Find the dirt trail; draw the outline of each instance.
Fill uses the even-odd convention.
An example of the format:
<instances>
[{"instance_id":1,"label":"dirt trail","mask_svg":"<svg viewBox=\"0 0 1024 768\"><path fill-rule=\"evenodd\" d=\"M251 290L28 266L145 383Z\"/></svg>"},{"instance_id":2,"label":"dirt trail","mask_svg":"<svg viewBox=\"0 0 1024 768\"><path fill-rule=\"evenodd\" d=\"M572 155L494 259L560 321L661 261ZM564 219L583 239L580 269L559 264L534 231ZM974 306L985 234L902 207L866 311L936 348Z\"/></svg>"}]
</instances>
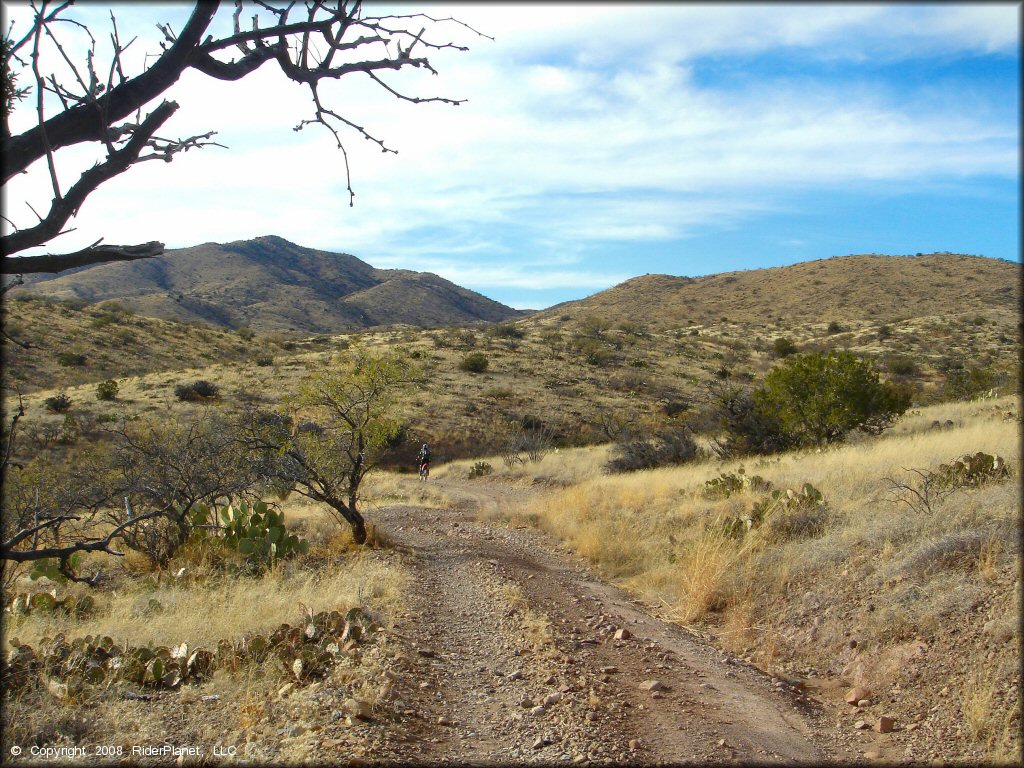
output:
<instances>
[{"instance_id":1,"label":"dirt trail","mask_svg":"<svg viewBox=\"0 0 1024 768\"><path fill-rule=\"evenodd\" d=\"M385 751L398 760L433 763L542 762L633 762L649 764L695 761L819 762L853 757L831 742L819 715L799 691L715 650L680 627L655 618L627 594L595 578L580 559L537 530L495 526L475 521L476 510L516 491L489 484L444 480L434 481L455 504L445 510L398 506L377 511L373 519L407 552L414 577L412 606L395 628L407 651L396 660L402 672L392 693L395 712L402 720L401 737L390 740Z\"/></svg>"}]
</instances>

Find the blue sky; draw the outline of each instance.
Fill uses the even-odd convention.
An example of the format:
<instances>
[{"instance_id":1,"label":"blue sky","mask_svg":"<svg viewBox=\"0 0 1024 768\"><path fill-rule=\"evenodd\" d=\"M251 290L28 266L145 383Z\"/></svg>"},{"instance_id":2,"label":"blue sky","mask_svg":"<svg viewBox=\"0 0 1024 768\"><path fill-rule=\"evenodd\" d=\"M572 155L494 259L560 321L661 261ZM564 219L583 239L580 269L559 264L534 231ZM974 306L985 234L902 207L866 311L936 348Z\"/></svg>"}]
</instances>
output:
<instances>
[{"instance_id":1,"label":"blue sky","mask_svg":"<svg viewBox=\"0 0 1024 768\"><path fill-rule=\"evenodd\" d=\"M233 87L186 75L171 94L182 106L166 133L191 134L213 129L230 150L212 148L180 157L172 164L143 164L92 196L74 223L80 230L51 243L50 252L75 249L101 236L111 243L161 239L171 247L276 234L303 245L351 253L376 266L432 271L512 306L536 308L587 295L639 274L661 272L691 276L866 252L900 254L946 250L1020 260L1020 6L1015 4L627 5L470 4L402 7L458 18L495 37L480 40L458 26L439 27L435 33L470 45L471 51L433 56L439 77L406 71L388 81L407 92L469 99L461 106L401 104L366 82L343 80L332 93L344 112L400 152L385 156L354 134L346 139L357 197L349 209L340 155L327 132L291 130L310 109L303 91L269 69ZM121 6L118 25L146 35L155 21L172 20L180 29L186 6ZM7 194L8 210L24 214L18 200L47 195L46 172ZM103 25L106 12L86 5L93 25ZM4 4L17 21L18 4Z\"/></svg>"}]
</instances>

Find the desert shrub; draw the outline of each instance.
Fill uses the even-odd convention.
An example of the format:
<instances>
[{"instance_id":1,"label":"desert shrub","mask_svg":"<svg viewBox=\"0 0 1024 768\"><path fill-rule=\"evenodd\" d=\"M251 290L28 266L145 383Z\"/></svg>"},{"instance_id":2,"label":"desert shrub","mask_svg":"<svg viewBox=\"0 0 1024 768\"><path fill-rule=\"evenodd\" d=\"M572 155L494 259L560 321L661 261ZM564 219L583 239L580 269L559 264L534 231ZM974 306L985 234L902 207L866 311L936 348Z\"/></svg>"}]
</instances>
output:
<instances>
[{"instance_id":1,"label":"desert shrub","mask_svg":"<svg viewBox=\"0 0 1024 768\"><path fill-rule=\"evenodd\" d=\"M252 339L256 333L246 326L241 326L243 327L238 328L236 332L238 336L242 339L247 341Z\"/></svg>"},{"instance_id":2,"label":"desert shrub","mask_svg":"<svg viewBox=\"0 0 1024 768\"><path fill-rule=\"evenodd\" d=\"M463 347L467 349L471 349L477 346L479 340L476 333L470 329L466 329L457 334L458 343Z\"/></svg>"},{"instance_id":3,"label":"desert shrub","mask_svg":"<svg viewBox=\"0 0 1024 768\"><path fill-rule=\"evenodd\" d=\"M273 356L266 354L262 354L255 357L254 360L255 365L262 367L272 366L274 362Z\"/></svg>"},{"instance_id":4,"label":"desert shrub","mask_svg":"<svg viewBox=\"0 0 1024 768\"><path fill-rule=\"evenodd\" d=\"M73 297L59 301L60 306L66 309L74 311L80 311L88 306L88 302L84 299L77 297Z\"/></svg>"},{"instance_id":5,"label":"desert shrub","mask_svg":"<svg viewBox=\"0 0 1024 768\"><path fill-rule=\"evenodd\" d=\"M912 376L917 375L920 371L917 361L908 356L902 355L892 355L885 360L886 368L890 374L902 376Z\"/></svg>"},{"instance_id":6,"label":"desert shrub","mask_svg":"<svg viewBox=\"0 0 1024 768\"><path fill-rule=\"evenodd\" d=\"M947 398L957 400L969 400L982 394L994 388L1002 381L993 368L974 365L967 367L954 367L952 363L945 373L946 380L943 387L943 391Z\"/></svg>"},{"instance_id":7,"label":"desert shrub","mask_svg":"<svg viewBox=\"0 0 1024 768\"><path fill-rule=\"evenodd\" d=\"M116 399L119 387L116 381L109 379L97 384L96 391L96 399L102 401L112 401Z\"/></svg>"},{"instance_id":8,"label":"desert shrub","mask_svg":"<svg viewBox=\"0 0 1024 768\"><path fill-rule=\"evenodd\" d=\"M933 514L932 505L957 489L968 487L976 487L992 481L1006 480L1011 475L1003 457L982 452L964 455L948 463L940 464L936 470L912 468L904 470L913 477L907 479L887 477L888 489L887 500L896 505L904 505L916 513L926 515Z\"/></svg>"},{"instance_id":9,"label":"desert shrub","mask_svg":"<svg viewBox=\"0 0 1024 768\"><path fill-rule=\"evenodd\" d=\"M593 338L585 337L575 339L573 345L578 353L581 355L587 364L597 367L604 367L610 363L615 355L602 343Z\"/></svg>"},{"instance_id":10,"label":"desert shrub","mask_svg":"<svg viewBox=\"0 0 1024 768\"><path fill-rule=\"evenodd\" d=\"M493 468L487 461L477 461L471 468L468 477L471 479L488 475L493 472Z\"/></svg>"},{"instance_id":11,"label":"desert shrub","mask_svg":"<svg viewBox=\"0 0 1024 768\"><path fill-rule=\"evenodd\" d=\"M690 409L691 405L688 401L675 399L668 399L660 403L660 409L663 414L671 419L687 413Z\"/></svg>"},{"instance_id":12,"label":"desert shrub","mask_svg":"<svg viewBox=\"0 0 1024 768\"><path fill-rule=\"evenodd\" d=\"M542 430L545 426L544 422L539 418L530 414L525 414L520 419L520 423L523 428L529 430Z\"/></svg>"},{"instance_id":13,"label":"desert shrub","mask_svg":"<svg viewBox=\"0 0 1024 768\"><path fill-rule=\"evenodd\" d=\"M523 339L525 336L525 331L512 323L507 322L494 325L489 329L488 333L495 338L516 339Z\"/></svg>"},{"instance_id":14,"label":"desert shrub","mask_svg":"<svg viewBox=\"0 0 1024 768\"><path fill-rule=\"evenodd\" d=\"M619 323L618 328L622 333L638 337L643 337L649 335L648 329L643 325L637 322L630 320L625 320Z\"/></svg>"},{"instance_id":15,"label":"desert shrub","mask_svg":"<svg viewBox=\"0 0 1024 768\"><path fill-rule=\"evenodd\" d=\"M629 361L629 366L637 368L647 368L649 365L647 361L641 358L634 358Z\"/></svg>"},{"instance_id":16,"label":"desert shrub","mask_svg":"<svg viewBox=\"0 0 1024 768\"><path fill-rule=\"evenodd\" d=\"M481 352L472 352L463 357L458 366L460 370L472 373L481 373L487 370L489 366L489 361L486 355Z\"/></svg>"},{"instance_id":17,"label":"desert shrub","mask_svg":"<svg viewBox=\"0 0 1024 768\"><path fill-rule=\"evenodd\" d=\"M885 340L891 338L893 334L892 328L888 325L883 325L878 328L877 335L878 339Z\"/></svg>"},{"instance_id":18,"label":"desert shrub","mask_svg":"<svg viewBox=\"0 0 1024 768\"><path fill-rule=\"evenodd\" d=\"M828 334L835 334L843 332L845 329L838 321L832 321L828 324L827 331Z\"/></svg>"},{"instance_id":19,"label":"desert shrub","mask_svg":"<svg viewBox=\"0 0 1024 768\"><path fill-rule=\"evenodd\" d=\"M56 442L61 445L74 445L78 440L82 433L82 427L72 414L68 413L65 416L56 437Z\"/></svg>"},{"instance_id":20,"label":"desert shrub","mask_svg":"<svg viewBox=\"0 0 1024 768\"><path fill-rule=\"evenodd\" d=\"M57 361L61 366L70 367L74 366L78 367L86 365L86 358L84 354L73 352L62 352L57 355Z\"/></svg>"},{"instance_id":21,"label":"desert shrub","mask_svg":"<svg viewBox=\"0 0 1024 768\"><path fill-rule=\"evenodd\" d=\"M44 400L44 404L47 410L54 413L64 413L68 411L73 403L71 399L66 393L62 392L54 396L49 397Z\"/></svg>"},{"instance_id":22,"label":"desert shrub","mask_svg":"<svg viewBox=\"0 0 1024 768\"><path fill-rule=\"evenodd\" d=\"M116 314L126 315L130 315L134 314L133 311L121 303L115 300L108 300L98 305L97 308L103 311Z\"/></svg>"},{"instance_id":23,"label":"desert shrub","mask_svg":"<svg viewBox=\"0 0 1024 768\"><path fill-rule=\"evenodd\" d=\"M792 340L787 337L780 337L773 342L771 349L774 356L778 358L786 357L799 351L797 346Z\"/></svg>"},{"instance_id":24,"label":"desert shrub","mask_svg":"<svg viewBox=\"0 0 1024 768\"><path fill-rule=\"evenodd\" d=\"M776 453L795 447L795 438L787 432L776 414L758 407L752 390L739 387L730 383L722 383L713 389L706 407L690 422L696 429L698 425L706 430L713 426L724 432L712 440L713 449L720 457Z\"/></svg>"},{"instance_id":25,"label":"desert shrub","mask_svg":"<svg viewBox=\"0 0 1024 768\"><path fill-rule=\"evenodd\" d=\"M775 368L766 375L763 385L754 393L754 407L764 415L773 414L784 432L792 436L798 445L820 445L840 440L850 431L859 430L872 434L879 434L903 414L910 405L909 393L903 388L881 382L873 364L848 352L833 352L826 355L814 353L800 355Z\"/></svg>"},{"instance_id":26,"label":"desert shrub","mask_svg":"<svg viewBox=\"0 0 1024 768\"><path fill-rule=\"evenodd\" d=\"M604 466L607 471L613 473L620 473L680 464L696 460L701 457L701 451L687 429L664 429L652 435L643 435L628 433L614 446L611 460Z\"/></svg>"},{"instance_id":27,"label":"desert shrub","mask_svg":"<svg viewBox=\"0 0 1024 768\"><path fill-rule=\"evenodd\" d=\"M186 401L194 401L206 399L212 399L219 396L219 389L217 385L205 380L198 380L190 384L182 384L176 385L174 391L175 395L179 400Z\"/></svg>"},{"instance_id":28,"label":"desert shrub","mask_svg":"<svg viewBox=\"0 0 1024 768\"><path fill-rule=\"evenodd\" d=\"M602 338L607 331L611 328L611 322L606 319L594 315L590 315L581 320L579 326L579 332L581 335L593 338Z\"/></svg>"}]
</instances>

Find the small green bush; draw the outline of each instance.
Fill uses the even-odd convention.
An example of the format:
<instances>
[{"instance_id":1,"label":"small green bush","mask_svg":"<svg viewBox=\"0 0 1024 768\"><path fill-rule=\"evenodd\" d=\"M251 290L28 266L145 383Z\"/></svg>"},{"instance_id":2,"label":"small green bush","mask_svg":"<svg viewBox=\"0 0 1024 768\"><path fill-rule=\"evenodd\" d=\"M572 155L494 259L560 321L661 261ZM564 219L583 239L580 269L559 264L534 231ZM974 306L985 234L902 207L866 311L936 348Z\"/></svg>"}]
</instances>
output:
<instances>
[{"instance_id":1,"label":"small green bush","mask_svg":"<svg viewBox=\"0 0 1024 768\"><path fill-rule=\"evenodd\" d=\"M521 339L525 337L525 331L511 323L500 323L490 328L489 334L496 338Z\"/></svg>"},{"instance_id":2,"label":"small green bush","mask_svg":"<svg viewBox=\"0 0 1024 768\"><path fill-rule=\"evenodd\" d=\"M184 401L196 401L200 400L213 399L219 397L219 388L214 384L205 380L198 380L190 384L180 384L175 387L174 392L178 399Z\"/></svg>"},{"instance_id":3,"label":"small green bush","mask_svg":"<svg viewBox=\"0 0 1024 768\"><path fill-rule=\"evenodd\" d=\"M57 359L58 363L62 366L69 367L80 367L86 365L86 358L84 354L72 352L63 352L58 354Z\"/></svg>"},{"instance_id":4,"label":"small green bush","mask_svg":"<svg viewBox=\"0 0 1024 768\"><path fill-rule=\"evenodd\" d=\"M266 354L262 354L255 357L254 362L256 366L265 367L272 366L274 362L273 356Z\"/></svg>"},{"instance_id":5,"label":"small green bush","mask_svg":"<svg viewBox=\"0 0 1024 768\"><path fill-rule=\"evenodd\" d=\"M486 355L481 352L474 352L465 356L459 363L459 369L471 373L481 373L487 370L489 366L489 361Z\"/></svg>"},{"instance_id":6,"label":"small green bush","mask_svg":"<svg viewBox=\"0 0 1024 768\"><path fill-rule=\"evenodd\" d=\"M477 461L471 468L468 475L470 479L490 475L493 471L492 465L485 461Z\"/></svg>"},{"instance_id":7,"label":"small green bush","mask_svg":"<svg viewBox=\"0 0 1024 768\"><path fill-rule=\"evenodd\" d=\"M250 340L255 336L255 332L254 332L249 328L245 326L238 328L236 332L239 337L246 341Z\"/></svg>"},{"instance_id":8,"label":"small green bush","mask_svg":"<svg viewBox=\"0 0 1024 768\"><path fill-rule=\"evenodd\" d=\"M772 352L775 357L780 358L794 354L799 351L797 346L792 340L787 337L780 337L773 342L772 347Z\"/></svg>"},{"instance_id":9,"label":"small green bush","mask_svg":"<svg viewBox=\"0 0 1024 768\"><path fill-rule=\"evenodd\" d=\"M946 373L946 380L944 384L944 393L947 398L957 400L969 400L996 388L1000 383L1001 377L990 367L971 365L973 366L956 368L951 366Z\"/></svg>"},{"instance_id":10,"label":"small green bush","mask_svg":"<svg viewBox=\"0 0 1024 768\"><path fill-rule=\"evenodd\" d=\"M845 329L838 321L832 321L828 324L827 331L830 334L835 334L843 332Z\"/></svg>"},{"instance_id":11,"label":"small green bush","mask_svg":"<svg viewBox=\"0 0 1024 768\"><path fill-rule=\"evenodd\" d=\"M878 328L877 335L878 339L885 340L891 338L893 334L892 328L888 325L883 325Z\"/></svg>"},{"instance_id":12,"label":"small green bush","mask_svg":"<svg viewBox=\"0 0 1024 768\"><path fill-rule=\"evenodd\" d=\"M694 439L686 429L665 429L650 435L626 434L613 448L611 460L605 465L606 472L621 473L681 464L698 459L702 454Z\"/></svg>"},{"instance_id":13,"label":"small green bush","mask_svg":"<svg viewBox=\"0 0 1024 768\"><path fill-rule=\"evenodd\" d=\"M893 355L886 360L886 368L890 374L902 376L910 376L917 375L920 371L918 364L913 358L903 355Z\"/></svg>"},{"instance_id":14,"label":"small green bush","mask_svg":"<svg viewBox=\"0 0 1024 768\"><path fill-rule=\"evenodd\" d=\"M45 399L44 404L47 410L54 413L64 413L68 411L73 403L71 399L66 393L62 392L54 396Z\"/></svg>"},{"instance_id":15,"label":"small green bush","mask_svg":"<svg viewBox=\"0 0 1024 768\"><path fill-rule=\"evenodd\" d=\"M96 399L102 401L112 401L116 399L119 387L116 381L109 379L99 383L96 388Z\"/></svg>"}]
</instances>

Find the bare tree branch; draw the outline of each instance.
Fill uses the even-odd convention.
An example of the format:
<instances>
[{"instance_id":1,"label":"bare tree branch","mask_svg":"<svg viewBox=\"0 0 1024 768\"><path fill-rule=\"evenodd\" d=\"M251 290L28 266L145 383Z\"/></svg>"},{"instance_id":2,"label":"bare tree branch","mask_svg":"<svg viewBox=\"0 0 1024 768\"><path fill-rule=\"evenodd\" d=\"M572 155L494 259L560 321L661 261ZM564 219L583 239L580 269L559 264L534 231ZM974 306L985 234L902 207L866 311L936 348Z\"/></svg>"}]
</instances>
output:
<instances>
[{"instance_id":1,"label":"bare tree branch","mask_svg":"<svg viewBox=\"0 0 1024 768\"><path fill-rule=\"evenodd\" d=\"M155 241L137 245L94 245L70 254L22 257L4 257L0 265L0 274L9 275L16 275L60 272L68 269L113 261L131 261L162 255L165 250L165 244Z\"/></svg>"},{"instance_id":2,"label":"bare tree branch","mask_svg":"<svg viewBox=\"0 0 1024 768\"><path fill-rule=\"evenodd\" d=\"M422 97L406 93L381 79L381 72L417 68L437 74L423 51L469 50L456 42L431 40L427 24L454 23L481 37L488 37L452 18L437 19L425 14L364 16L361 0L310 0L282 3L255 1L251 29L241 29L245 0L233 0L231 14L231 33L216 37L208 32L220 5L216 2L197 2L179 34L168 24L156 24L164 38L152 63L147 52L142 72L129 76L122 56L136 38L123 45L116 18L112 12L109 61L98 62L95 37L86 25L62 15L73 3L42 1L27 32L17 40L12 39L13 27L4 38L3 73L6 91L23 98L27 89L13 89L15 63L32 72L36 89L36 125L15 137L9 134L5 104L5 141L2 147L3 184L45 158L54 197L46 214L37 214L37 225L20 228L11 223L11 231L0 239L5 256L46 243L61 233L89 195L102 184L141 162L158 159L168 161L181 151L213 145L214 130L184 139L163 139L154 134L176 109L174 102L162 101L143 122L140 115L190 68L224 82L239 81L272 60L288 79L309 86L314 108L313 116L299 121L296 131L315 123L327 129L342 152L351 206L354 196L348 158L339 129L351 129L387 152L396 152L366 128L320 99L318 84L362 72L390 96L412 103L437 102L456 105L464 100L436 96ZM70 188L63 191L59 177L61 150L87 141L105 148L105 158L80 176ZM101 250L52 258L50 266L4 265L4 273L60 271L80 257L90 264L103 260ZM77 61L56 34L58 22L78 26L88 37L84 58ZM61 66L63 74L43 72L41 58L44 41L47 54ZM57 102L44 102L44 92L55 95L61 108L48 117L44 108ZM218 58L234 47L242 56L229 60ZM17 55L28 50L29 64ZM123 122L133 114L136 122Z\"/></svg>"}]
</instances>

